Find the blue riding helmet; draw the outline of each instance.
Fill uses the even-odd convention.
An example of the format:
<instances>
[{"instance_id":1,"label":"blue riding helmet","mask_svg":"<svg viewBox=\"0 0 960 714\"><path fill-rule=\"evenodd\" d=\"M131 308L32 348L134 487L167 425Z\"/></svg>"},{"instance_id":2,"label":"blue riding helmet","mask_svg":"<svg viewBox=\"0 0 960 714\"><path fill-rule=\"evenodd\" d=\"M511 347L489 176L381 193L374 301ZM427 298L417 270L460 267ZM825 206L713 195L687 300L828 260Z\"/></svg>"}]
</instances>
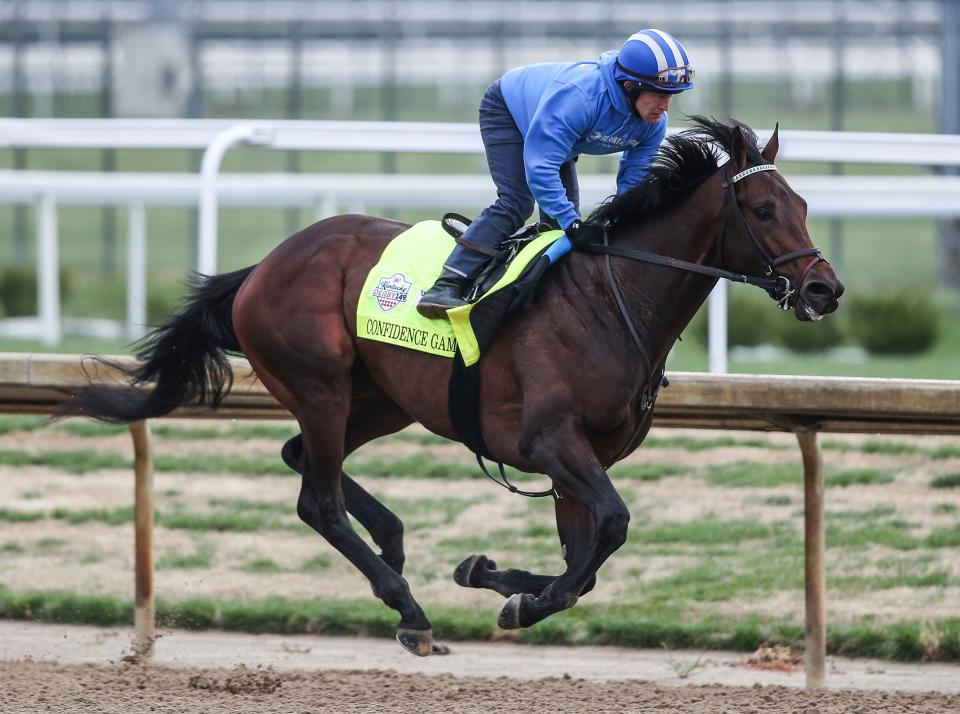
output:
<instances>
[{"instance_id":1,"label":"blue riding helmet","mask_svg":"<svg viewBox=\"0 0 960 714\"><path fill-rule=\"evenodd\" d=\"M679 93L693 88L694 69L682 44L670 34L658 29L646 29L632 35L624 44L618 54L615 69L615 78L617 82L632 81L656 91L668 93Z\"/></svg>"}]
</instances>

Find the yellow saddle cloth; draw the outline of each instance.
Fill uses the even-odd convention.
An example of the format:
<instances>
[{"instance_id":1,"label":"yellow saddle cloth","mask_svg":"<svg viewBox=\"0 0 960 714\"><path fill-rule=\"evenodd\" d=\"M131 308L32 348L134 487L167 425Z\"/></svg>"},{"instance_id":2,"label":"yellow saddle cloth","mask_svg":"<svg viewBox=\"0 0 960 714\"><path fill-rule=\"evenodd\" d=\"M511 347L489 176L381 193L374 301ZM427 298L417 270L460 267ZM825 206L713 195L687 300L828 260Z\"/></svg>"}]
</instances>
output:
<instances>
[{"instance_id":1,"label":"yellow saddle cloth","mask_svg":"<svg viewBox=\"0 0 960 714\"><path fill-rule=\"evenodd\" d=\"M564 233L560 231L545 232L525 246L512 262L500 280L476 302L451 310L448 314L449 320L424 318L416 310L416 304L440 274L443 264L456 244L454 240L442 227L439 221L425 221L416 224L393 239L367 277L357 307L357 337L388 343L450 358L454 356L458 346L468 367L479 359L480 351L470 320L470 312L484 299L513 282L530 262Z\"/></svg>"}]
</instances>

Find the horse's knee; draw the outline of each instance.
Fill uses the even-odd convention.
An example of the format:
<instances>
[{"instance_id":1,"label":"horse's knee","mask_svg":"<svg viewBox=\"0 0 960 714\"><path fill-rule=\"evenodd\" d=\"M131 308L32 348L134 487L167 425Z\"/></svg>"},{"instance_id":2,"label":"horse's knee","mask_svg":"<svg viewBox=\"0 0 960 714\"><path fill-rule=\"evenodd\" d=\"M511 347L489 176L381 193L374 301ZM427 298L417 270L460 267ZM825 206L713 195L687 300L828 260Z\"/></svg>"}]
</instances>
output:
<instances>
[{"instance_id":1,"label":"horse's knee","mask_svg":"<svg viewBox=\"0 0 960 714\"><path fill-rule=\"evenodd\" d=\"M597 518L597 536L604 549L608 549L612 552L621 547L626 541L629 527L630 515L626 506L621 503L610 511Z\"/></svg>"},{"instance_id":2,"label":"horse's knee","mask_svg":"<svg viewBox=\"0 0 960 714\"><path fill-rule=\"evenodd\" d=\"M596 575L592 575L581 590L579 594L581 596L585 595L594 589L597 581Z\"/></svg>"},{"instance_id":3,"label":"horse's knee","mask_svg":"<svg viewBox=\"0 0 960 714\"><path fill-rule=\"evenodd\" d=\"M322 501L302 492L297 503L297 514L302 521L313 528L322 536L332 544L342 538L344 528L351 529L350 525L344 514L334 504L326 504Z\"/></svg>"},{"instance_id":4,"label":"horse's knee","mask_svg":"<svg viewBox=\"0 0 960 714\"><path fill-rule=\"evenodd\" d=\"M300 433L285 442L281 451L281 457L285 464L292 469L302 474L305 472L305 465L303 462L303 457L305 453L303 442L303 434Z\"/></svg>"}]
</instances>

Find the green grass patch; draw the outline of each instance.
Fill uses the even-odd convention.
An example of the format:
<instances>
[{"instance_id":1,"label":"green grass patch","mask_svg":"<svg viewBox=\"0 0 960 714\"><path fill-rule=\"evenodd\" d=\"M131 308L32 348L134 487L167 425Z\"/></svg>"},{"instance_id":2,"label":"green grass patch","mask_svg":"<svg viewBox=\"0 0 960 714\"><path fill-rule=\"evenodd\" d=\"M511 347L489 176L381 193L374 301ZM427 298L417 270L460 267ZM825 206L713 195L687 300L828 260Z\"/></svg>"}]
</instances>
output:
<instances>
[{"instance_id":1,"label":"green grass patch","mask_svg":"<svg viewBox=\"0 0 960 714\"><path fill-rule=\"evenodd\" d=\"M917 454L924 453L924 449L915 445L904 442L892 441L866 441L860 447L860 451L864 453L871 453L897 455L910 454Z\"/></svg>"},{"instance_id":2,"label":"green grass patch","mask_svg":"<svg viewBox=\"0 0 960 714\"><path fill-rule=\"evenodd\" d=\"M49 451L38 453L31 453L20 450L0 450L0 464L18 467L29 466L41 466L65 471L74 474L82 474L97 470L108 469L132 469L132 461L120 455L89 450Z\"/></svg>"},{"instance_id":3,"label":"green grass patch","mask_svg":"<svg viewBox=\"0 0 960 714\"><path fill-rule=\"evenodd\" d=\"M660 437L648 436L643 443L644 447L682 449L686 451L697 452L721 448L736 447L747 447L778 450L784 449L784 446L762 439L746 439L731 437L723 437L707 438L683 436Z\"/></svg>"},{"instance_id":4,"label":"green grass patch","mask_svg":"<svg viewBox=\"0 0 960 714\"><path fill-rule=\"evenodd\" d=\"M12 541L8 541L0 545L0 553L13 554L20 554L25 552L24 547L18 543Z\"/></svg>"},{"instance_id":5,"label":"green grass patch","mask_svg":"<svg viewBox=\"0 0 960 714\"><path fill-rule=\"evenodd\" d=\"M470 478L476 475L482 476L476 466L467 461L458 461L440 460L428 454L416 454L389 460L378 458L349 457L343 470L353 475L360 477L410 477L430 479L459 479Z\"/></svg>"},{"instance_id":6,"label":"green grass patch","mask_svg":"<svg viewBox=\"0 0 960 714\"><path fill-rule=\"evenodd\" d=\"M41 520L45 518L45 513L37 511L23 511L12 509L0 508L0 522L18 523L25 522L32 522Z\"/></svg>"},{"instance_id":7,"label":"green grass patch","mask_svg":"<svg viewBox=\"0 0 960 714\"><path fill-rule=\"evenodd\" d=\"M871 520L887 518L896 514L896 507L888 506L878 506L873 508L864 510L831 510L826 512L826 517L827 521L854 521L860 523ZM796 515L799 517L803 517L803 511L799 511Z\"/></svg>"},{"instance_id":8,"label":"green grass patch","mask_svg":"<svg viewBox=\"0 0 960 714\"><path fill-rule=\"evenodd\" d=\"M293 476L297 473L285 465L278 455L266 457L258 456L242 456L231 454L198 454L180 455L162 454L155 457L155 470L165 472L204 473L226 473L250 476Z\"/></svg>"},{"instance_id":9,"label":"green grass patch","mask_svg":"<svg viewBox=\"0 0 960 714\"><path fill-rule=\"evenodd\" d=\"M661 544L682 543L700 545L739 543L748 540L770 538L790 527L785 524L775 524L771 526L751 520L721 520L710 517L697 521L655 523L632 528L630 532L640 542L647 544ZM628 535L628 540L632 542L635 538Z\"/></svg>"},{"instance_id":10,"label":"green grass patch","mask_svg":"<svg viewBox=\"0 0 960 714\"><path fill-rule=\"evenodd\" d=\"M960 473L949 473L938 476L931 480L930 485L933 488L939 488L943 489L948 488L960 488Z\"/></svg>"},{"instance_id":11,"label":"green grass patch","mask_svg":"<svg viewBox=\"0 0 960 714\"><path fill-rule=\"evenodd\" d=\"M827 517L826 522L826 547L831 548L860 548L871 545L878 545L901 550L914 550L922 545L922 541L908 533L908 525L901 522L894 522L879 524L872 523L851 526L843 523L833 522Z\"/></svg>"},{"instance_id":12,"label":"green grass patch","mask_svg":"<svg viewBox=\"0 0 960 714\"><path fill-rule=\"evenodd\" d=\"M772 506L789 506L793 504L794 500L791 496L784 494L779 494L762 498L758 501L761 505Z\"/></svg>"},{"instance_id":13,"label":"green grass patch","mask_svg":"<svg viewBox=\"0 0 960 714\"><path fill-rule=\"evenodd\" d=\"M243 572L255 573L281 573L284 569L271 558L260 557L246 563L240 568Z\"/></svg>"},{"instance_id":14,"label":"green grass patch","mask_svg":"<svg viewBox=\"0 0 960 714\"><path fill-rule=\"evenodd\" d=\"M34 416L18 416L4 415L0 417L0 435L11 433L27 432L36 430L46 425L47 421L44 417Z\"/></svg>"},{"instance_id":15,"label":"green grass patch","mask_svg":"<svg viewBox=\"0 0 960 714\"><path fill-rule=\"evenodd\" d=\"M960 524L949 528L942 528L932 531L926 539L925 544L930 547L937 548L951 548L960 546Z\"/></svg>"},{"instance_id":16,"label":"green grass patch","mask_svg":"<svg viewBox=\"0 0 960 714\"><path fill-rule=\"evenodd\" d=\"M755 617L737 619L714 617L692 618L670 606L645 608L627 603L607 608L580 605L519 633L522 640L530 643L581 644L609 644L621 646L753 650L762 642L802 645L803 626L794 622L768 621ZM239 602L203 598L157 601L157 613L159 626L189 629L220 629L256 633L394 636L398 615L372 599L366 601L325 599L297 600L275 597ZM881 624L868 620L849 625L828 625L828 649L830 653L904 660L960 661L960 617L933 621ZM16 593L0 586L0 618L108 626L132 623L133 602L113 597L49 591ZM490 640L495 633L493 614L485 610L426 605L437 640Z\"/></svg>"},{"instance_id":17,"label":"green grass patch","mask_svg":"<svg viewBox=\"0 0 960 714\"><path fill-rule=\"evenodd\" d=\"M930 573L918 574L903 573L895 575L855 576L831 575L830 580L830 589L847 594L855 592L866 592L906 587L912 588L947 587L952 581L950 574L944 571L938 571Z\"/></svg>"},{"instance_id":18,"label":"green grass patch","mask_svg":"<svg viewBox=\"0 0 960 714\"><path fill-rule=\"evenodd\" d=\"M50 550L62 547L67 544L67 540L60 538L50 537L46 537L37 540L34 545L39 549L44 550Z\"/></svg>"},{"instance_id":19,"label":"green grass patch","mask_svg":"<svg viewBox=\"0 0 960 714\"><path fill-rule=\"evenodd\" d=\"M200 543L195 551L191 553L168 552L156 560L155 566L157 570L163 570L182 569L186 570L209 569L213 564L215 549L211 543Z\"/></svg>"},{"instance_id":20,"label":"green grass patch","mask_svg":"<svg viewBox=\"0 0 960 714\"><path fill-rule=\"evenodd\" d=\"M790 484L799 486L803 484L803 474L800 466L795 464L762 464L742 461L735 463L711 467L706 472L706 478L709 483L720 486L760 488L773 487Z\"/></svg>"},{"instance_id":21,"label":"green grass patch","mask_svg":"<svg viewBox=\"0 0 960 714\"><path fill-rule=\"evenodd\" d=\"M332 563L331 557L328 554L322 553L314 556L304 562L299 568L301 571L318 571L328 569Z\"/></svg>"},{"instance_id":22,"label":"green grass patch","mask_svg":"<svg viewBox=\"0 0 960 714\"><path fill-rule=\"evenodd\" d=\"M239 513L219 512L201 513L180 511L169 513L160 512L156 514L156 523L164 528L195 531L236 532L252 532L262 530L270 527L271 521L262 515L254 513Z\"/></svg>"},{"instance_id":23,"label":"green grass patch","mask_svg":"<svg viewBox=\"0 0 960 714\"><path fill-rule=\"evenodd\" d=\"M764 464L742 461L709 468L706 472L706 478L709 483L720 486L755 488L766 488L792 484L799 486L803 484L803 473L799 464ZM826 485L842 487L854 485L891 483L894 479L894 473L877 469L853 469L827 473L825 479Z\"/></svg>"},{"instance_id":24,"label":"green grass patch","mask_svg":"<svg viewBox=\"0 0 960 714\"><path fill-rule=\"evenodd\" d=\"M393 440L418 444L426 446L441 445L450 445L458 443L430 432L422 432L406 430L382 438L381 441L388 441Z\"/></svg>"},{"instance_id":25,"label":"green grass patch","mask_svg":"<svg viewBox=\"0 0 960 714\"><path fill-rule=\"evenodd\" d=\"M55 427L57 430L66 432L80 437L89 438L97 438L114 436L128 432L128 427L121 425L104 424L93 421L79 420L70 420L58 423Z\"/></svg>"},{"instance_id":26,"label":"green grass patch","mask_svg":"<svg viewBox=\"0 0 960 714\"><path fill-rule=\"evenodd\" d=\"M452 497L407 499L377 495L378 499L401 519L413 521L424 520L433 525L443 524L447 525L453 523L464 511L473 506L490 500L493 496L483 496L467 498Z\"/></svg>"},{"instance_id":27,"label":"green grass patch","mask_svg":"<svg viewBox=\"0 0 960 714\"><path fill-rule=\"evenodd\" d=\"M288 515L296 513L296 504L292 501L254 501L246 499L233 499L215 498L208 501L210 506L233 512L252 512L265 514Z\"/></svg>"},{"instance_id":28,"label":"green grass patch","mask_svg":"<svg viewBox=\"0 0 960 714\"><path fill-rule=\"evenodd\" d=\"M934 449L929 452L929 456L934 459L943 459L960 457L960 446L948 445L944 445Z\"/></svg>"},{"instance_id":29,"label":"green grass patch","mask_svg":"<svg viewBox=\"0 0 960 714\"><path fill-rule=\"evenodd\" d=\"M957 508L956 504L950 503L942 503L934 506L933 511L934 514L939 515L953 514L957 512Z\"/></svg>"},{"instance_id":30,"label":"green grass patch","mask_svg":"<svg viewBox=\"0 0 960 714\"><path fill-rule=\"evenodd\" d=\"M164 439L175 440L207 440L224 439L234 441L248 441L254 439L285 441L296 435L300 431L295 424L231 424L228 428L210 427L183 427L168 425L159 425L152 427L152 434Z\"/></svg>"},{"instance_id":31,"label":"green grass patch","mask_svg":"<svg viewBox=\"0 0 960 714\"><path fill-rule=\"evenodd\" d=\"M154 469L159 472L214 473L226 473L249 476L265 476L269 475L292 476L296 473L288 468L279 457L241 456L230 454L196 454L182 455L160 454L154 458ZM62 470L76 475L104 469L128 470L133 467L132 460L121 455L90 450L52 451L40 453L30 453L19 450L0 450L0 465L21 466L41 466Z\"/></svg>"},{"instance_id":32,"label":"green grass patch","mask_svg":"<svg viewBox=\"0 0 960 714\"><path fill-rule=\"evenodd\" d=\"M651 462L641 463L621 463L614 466L609 470L610 477L615 481L619 479L630 479L642 481L656 481L666 477L689 472L691 469L674 464Z\"/></svg>"},{"instance_id":33,"label":"green grass patch","mask_svg":"<svg viewBox=\"0 0 960 714\"><path fill-rule=\"evenodd\" d=\"M57 508L50 514L54 519L63 520L72 525L76 525L93 522L103 523L111 526L122 525L133 521L133 506L126 506L113 509L88 509L74 510L63 508Z\"/></svg>"},{"instance_id":34,"label":"green grass patch","mask_svg":"<svg viewBox=\"0 0 960 714\"><path fill-rule=\"evenodd\" d=\"M827 486L841 487L846 487L854 485L877 485L890 483L894 481L894 474L888 471L867 468L865 469L854 469L841 471L837 472L827 473L825 477L825 482Z\"/></svg>"}]
</instances>

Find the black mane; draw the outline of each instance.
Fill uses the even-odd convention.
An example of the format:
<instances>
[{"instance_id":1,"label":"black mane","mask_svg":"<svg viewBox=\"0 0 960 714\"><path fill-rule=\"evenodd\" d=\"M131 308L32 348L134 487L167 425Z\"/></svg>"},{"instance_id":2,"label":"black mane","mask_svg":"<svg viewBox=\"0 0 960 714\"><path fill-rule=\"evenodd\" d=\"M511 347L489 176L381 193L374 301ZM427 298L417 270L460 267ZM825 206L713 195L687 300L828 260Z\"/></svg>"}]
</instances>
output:
<instances>
[{"instance_id":1,"label":"black mane","mask_svg":"<svg viewBox=\"0 0 960 714\"><path fill-rule=\"evenodd\" d=\"M693 128L668 136L639 184L625 193L610 197L590 215L587 222L608 224L615 236L618 226L636 225L653 217L662 215L682 203L701 183L712 175L718 168L717 146L728 153L734 131L739 127L746 139L748 164L766 163L760 154L755 133L746 125L734 119L724 121L697 115L689 117L694 124Z\"/></svg>"}]
</instances>

